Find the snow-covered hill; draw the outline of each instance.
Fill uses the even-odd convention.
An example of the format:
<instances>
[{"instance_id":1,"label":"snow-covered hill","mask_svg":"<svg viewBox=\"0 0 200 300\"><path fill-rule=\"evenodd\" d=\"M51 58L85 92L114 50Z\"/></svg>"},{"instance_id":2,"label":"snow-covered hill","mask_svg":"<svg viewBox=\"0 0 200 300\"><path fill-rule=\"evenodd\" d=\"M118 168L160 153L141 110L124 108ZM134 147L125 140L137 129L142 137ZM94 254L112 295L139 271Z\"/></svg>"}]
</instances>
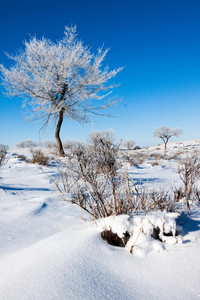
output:
<instances>
[{"instance_id":1,"label":"snow-covered hill","mask_svg":"<svg viewBox=\"0 0 200 300\"><path fill-rule=\"evenodd\" d=\"M89 221L83 221L80 207L61 200L58 196L55 186L49 176L55 176L57 172L56 164L46 167L42 167L36 164L29 164L17 157L20 151L16 149L8 153L8 161L0 170L0 300L26 300L111 299L200 299L200 285L199 281L200 267L200 205L193 204L188 221L183 226L183 231L181 239L177 244L169 246L166 251L159 252L153 251L141 256L133 255L125 248L113 247L102 240L96 224L91 221L89 216L85 212L83 217ZM175 161L169 161L153 166L150 161L146 161L138 168L132 168L133 177L144 181L151 185L157 186L166 185L169 181L178 183L179 179L174 169ZM199 141L192 141L181 144L169 144L167 152L171 153L182 147L200 147ZM147 150L149 151L164 151L157 146Z\"/></svg>"}]
</instances>

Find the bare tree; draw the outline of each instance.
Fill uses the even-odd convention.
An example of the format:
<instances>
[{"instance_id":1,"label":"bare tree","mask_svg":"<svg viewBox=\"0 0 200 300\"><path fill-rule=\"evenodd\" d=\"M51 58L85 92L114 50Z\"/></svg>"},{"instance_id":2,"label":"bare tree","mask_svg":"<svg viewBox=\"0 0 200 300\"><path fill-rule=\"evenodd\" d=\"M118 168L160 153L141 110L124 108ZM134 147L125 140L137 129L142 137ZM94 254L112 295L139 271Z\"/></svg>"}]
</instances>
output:
<instances>
[{"instance_id":1,"label":"bare tree","mask_svg":"<svg viewBox=\"0 0 200 300\"><path fill-rule=\"evenodd\" d=\"M154 131L153 136L156 137L157 137L163 140L165 147L165 151L167 147L167 144L170 138L173 137L177 137L183 133L183 131L182 130L178 128L174 129L171 129L165 126L162 126L158 128Z\"/></svg>"},{"instance_id":2,"label":"bare tree","mask_svg":"<svg viewBox=\"0 0 200 300\"><path fill-rule=\"evenodd\" d=\"M89 121L92 114L99 114L104 115L102 111L118 103L120 101L115 99L110 99L102 104L93 102L105 99L111 92L115 84L106 85L109 79L113 78L122 68L115 69L110 71L107 66L102 70L102 64L109 49L99 48L96 55L92 54L90 48L83 45L83 42L77 39L76 26L70 27L65 27L65 36L61 41L54 43L50 40L43 38L40 40L35 37L31 38L29 42L25 42L25 50L15 55L7 55L10 59L14 61L14 65L8 69L0 64L0 69L3 75L2 80L9 96L17 96L25 98L25 103L31 106L32 115L29 115L29 119L33 119L37 120L41 118L45 120L42 128L45 128L50 121L54 120L56 123L55 137L58 145L59 154L63 156L64 154L63 146L60 137L60 131L64 117L83 123Z\"/></svg>"},{"instance_id":3,"label":"bare tree","mask_svg":"<svg viewBox=\"0 0 200 300\"><path fill-rule=\"evenodd\" d=\"M128 139L123 141L123 145L129 150L132 150L134 148L135 142L133 139Z\"/></svg>"}]
</instances>

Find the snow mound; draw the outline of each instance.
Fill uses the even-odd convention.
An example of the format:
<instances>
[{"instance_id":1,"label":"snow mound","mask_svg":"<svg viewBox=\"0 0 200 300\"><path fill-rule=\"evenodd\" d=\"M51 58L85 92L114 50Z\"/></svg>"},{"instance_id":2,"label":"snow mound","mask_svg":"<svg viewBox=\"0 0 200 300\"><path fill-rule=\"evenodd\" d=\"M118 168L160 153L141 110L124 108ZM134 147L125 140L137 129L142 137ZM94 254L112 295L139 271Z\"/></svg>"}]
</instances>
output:
<instances>
[{"instance_id":1,"label":"snow mound","mask_svg":"<svg viewBox=\"0 0 200 300\"><path fill-rule=\"evenodd\" d=\"M141 215L131 216L125 215L113 216L100 220L98 226L101 232L109 231L116 235L123 240L128 234L129 238L126 247L132 253L142 255L140 254L145 254L153 250L160 252L164 250L166 244L173 246L179 241L176 235L176 219L179 214L177 213L169 213L161 211L157 211L147 215Z\"/></svg>"}]
</instances>

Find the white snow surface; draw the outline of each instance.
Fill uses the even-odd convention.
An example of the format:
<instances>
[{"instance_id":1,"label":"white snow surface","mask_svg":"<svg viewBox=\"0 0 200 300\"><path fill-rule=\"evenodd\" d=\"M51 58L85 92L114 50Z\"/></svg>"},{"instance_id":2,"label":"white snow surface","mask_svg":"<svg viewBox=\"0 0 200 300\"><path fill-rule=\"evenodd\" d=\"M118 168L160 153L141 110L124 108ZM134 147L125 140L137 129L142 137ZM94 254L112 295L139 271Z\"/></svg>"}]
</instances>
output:
<instances>
[{"instance_id":1,"label":"white snow surface","mask_svg":"<svg viewBox=\"0 0 200 300\"><path fill-rule=\"evenodd\" d=\"M99 229L86 213L81 212L78 206L60 200L55 187L49 176L56 177L57 169L55 164L45 168L35 164L28 164L17 157L18 150L9 151L8 161L0 170L0 300L27 300L114 299L200 299L200 285L199 281L200 267L200 206L194 204L187 222L183 226L181 240L175 243L170 242L163 249L162 243L156 240L154 245L141 240L140 245L144 242L152 246L147 252L138 251L140 255L130 254L128 247L122 248L111 246L101 238ZM146 180L150 184L166 185L169 180L178 182L178 177L170 166L157 166L153 167L146 163L139 168L132 168L133 176ZM129 224L127 216L118 216L122 220L116 224L118 232L122 234ZM82 213L87 220L83 222ZM139 219L135 219L133 223L139 221ZM193 143L188 143L188 147Z\"/></svg>"}]
</instances>

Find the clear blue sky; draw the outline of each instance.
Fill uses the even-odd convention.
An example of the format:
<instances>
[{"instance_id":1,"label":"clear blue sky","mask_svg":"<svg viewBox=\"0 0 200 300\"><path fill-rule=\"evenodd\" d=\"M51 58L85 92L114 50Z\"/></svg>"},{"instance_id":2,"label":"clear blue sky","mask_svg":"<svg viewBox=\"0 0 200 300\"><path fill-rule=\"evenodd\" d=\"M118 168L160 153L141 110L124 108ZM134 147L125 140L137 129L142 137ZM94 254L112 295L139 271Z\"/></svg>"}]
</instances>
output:
<instances>
[{"instance_id":1,"label":"clear blue sky","mask_svg":"<svg viewBox=\"0 0 200 300\"><path fill-rule=\"evenodd\" d=\"M200 139L200 4L200 0L83 0L43 0L25 1L8 0L1 3L0 18L0 62L8 67L10 62L3 52L13 53L23 46L22 41L29 40L30 35L36 35L39 39L43 36L54 41L62 38L65 25L76 24L79 37L87 45L91 45L94 53L98 47L104 44L105 48L110 48L106 61L111 69L117 67L126 66L122 72L118 74L115 81L121 85L113 91L124 100L109 112L120 118L112 118L94 117L94 130L113 129L116 133L117 138L133 138L138 146L156 145L160 141L151 136L154 129L163 125L173 128L180 127L185 133L177 140ZM38 142L39 138L38 132L42 124L37 122L29 122L25 120L20 98L7 99L3 94L3 87L0 87L0 142L12 146L20 140L30 138ZM84 140L91 131L92 125L83 126L65 119L61 132L61 136L63 140L67 138ZM51 125L41 136L41 140L54 139L54 129Z\"/></svg>"}]
</instances>

